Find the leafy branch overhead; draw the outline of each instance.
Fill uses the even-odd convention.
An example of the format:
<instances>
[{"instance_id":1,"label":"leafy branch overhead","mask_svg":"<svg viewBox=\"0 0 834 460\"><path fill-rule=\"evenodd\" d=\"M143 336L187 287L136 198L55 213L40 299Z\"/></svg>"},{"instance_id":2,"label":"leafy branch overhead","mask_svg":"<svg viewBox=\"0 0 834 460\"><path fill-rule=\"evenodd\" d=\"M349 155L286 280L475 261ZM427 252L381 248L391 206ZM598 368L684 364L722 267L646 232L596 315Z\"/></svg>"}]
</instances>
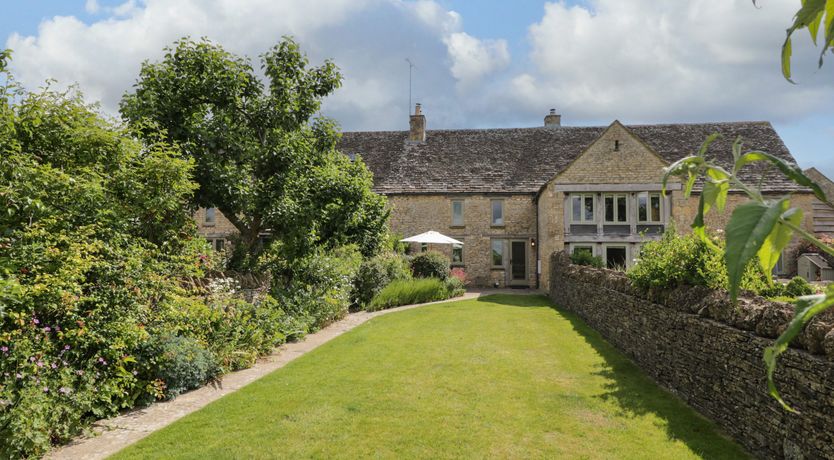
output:
<instances>
[{"instance_id":1,"label":"leafy branch overhead","mask_svg":"<svg viewBox=\"0 0 834 460\"><path fill-rule=\"evenodd\" d=\"M751 200L735 208L725 229L726 237L724 260L728 274L730 295L733 302L737 301L743 275L748 265L757 260L764 273L771 273L783 251L796 235L809 241L827 253L834 255L833 249L802 228L803 213L800 208L792 207L789 196L776 198L767 197L757 188L744 183L739 179L738 174L741 169L753 163L766 162L775 167L794 182L810 190L816 198L825 203L831 204L820 186L808 177L796 166L785 162L779 158L761 151L742 152L742 143L740 137L732 144L734 163L731 172L705 156L709 146L719 136L714 134L705 141L697 153L677 161L666 169L662 180L664 193L669 179L673 176L680 177L685 182L684 195L690 197L699 178L703 182L697 214L692 225L693 232L707 245L717 251L722 251L707 235L704 216L712 209L724 210L730 190L746 194ZM777 358L814 316L834 306L834 287L829 287L825 294L799 297L795 302L796 310L793 320L772 346L765 351L764 358L767 365L769 391L785 408L790 409L778 393L773 378Z\"/></svg>"},{"instance_id":2,"label":"leafy branch overhead","mask_svg":"<svg viewBox=\"0 0 834 460\"><path fill-rule=\"evenodd\" d=\"M834 0L802 0L802 5L794 17L794 22L787 30L787 37L782 47L781 58L781 67L783 76L792 83L791 76L792 41L793 33L802 29L807 29L815 46L819 46L820 29L822 29L822 41L819 59L819 66L822 66L825 53L830 50L834 53ZM753 0L754 6L758 0Z\"/></svg>"}]
</instances>

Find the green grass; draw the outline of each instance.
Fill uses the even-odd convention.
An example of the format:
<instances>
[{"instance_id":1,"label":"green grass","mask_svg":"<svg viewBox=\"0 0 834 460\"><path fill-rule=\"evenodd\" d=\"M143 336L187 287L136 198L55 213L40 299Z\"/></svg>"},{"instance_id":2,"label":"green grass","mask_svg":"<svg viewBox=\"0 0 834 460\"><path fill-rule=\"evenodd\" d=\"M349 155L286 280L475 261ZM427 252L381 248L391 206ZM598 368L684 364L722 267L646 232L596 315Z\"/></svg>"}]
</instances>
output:
<instances>
[{"instance_id":1,"label":"green grass","mask_svg":"<svg viewBox=\"0 0 834 460\"><path fill-rule=\"evenodd\" d=\"M117 458L483 458L745 458L745 453L732 442L721 436L713 425L648 379L629 361L573 315L554 309L544 296L495 295L475 300L444 303L378 317L322 346L277 371L155 433L117 454Z\"/></svg>"},{"instance_id":2,"label":"green grass","mask_svg":"<svg viewBox=\"0 0 834 460\"><path fill-rule=\"evenodd\" d=\"M449 290L445 282L435 278L416 278L405 280L394 280L380 291L372 300L366 310L374 311L397 306L429 302L448 299L452 294Z\"/></svg>"}]
</instances>

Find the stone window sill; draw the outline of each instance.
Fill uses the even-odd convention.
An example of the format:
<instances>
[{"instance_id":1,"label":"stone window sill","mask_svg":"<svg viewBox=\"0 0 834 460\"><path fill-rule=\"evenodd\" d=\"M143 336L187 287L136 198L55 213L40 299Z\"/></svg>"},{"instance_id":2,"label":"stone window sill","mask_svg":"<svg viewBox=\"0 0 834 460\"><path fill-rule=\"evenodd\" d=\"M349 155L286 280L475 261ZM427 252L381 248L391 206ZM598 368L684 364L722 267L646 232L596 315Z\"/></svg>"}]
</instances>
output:
<instances>
[{"instance_id":1,"label":"stone window sill","mask_svg":"<svg viewBox=\"0 0 834 460\"><path fill-rule=\"evenodd\" d=\"M465 225L450 225L449 228L452 229L465 229Z\"/></svg>"}]
</instances>

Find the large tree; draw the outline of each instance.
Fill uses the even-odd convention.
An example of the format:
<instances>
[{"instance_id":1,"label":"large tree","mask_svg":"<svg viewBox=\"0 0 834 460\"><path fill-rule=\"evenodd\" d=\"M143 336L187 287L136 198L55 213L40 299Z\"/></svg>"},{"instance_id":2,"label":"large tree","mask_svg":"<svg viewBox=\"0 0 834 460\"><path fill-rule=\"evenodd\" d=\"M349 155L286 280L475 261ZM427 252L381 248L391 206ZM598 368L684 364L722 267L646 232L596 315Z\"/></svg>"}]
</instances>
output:
<instances>
[{"instance_id":1,"label":"large tree","mask_svg":"<svg viewBox=\"0 0 834 460\"><path fill-rule=\"evenodd\" d=\"M339 133L333 121L316 116L324 98L340 86L341 77L335 65L329 61L318 67L312 67L293 39L285 38L260 58L266 83L259 78L248 60L225 51L222 47L206 40L196 42L186 38L175 43L160 62L143 64L135 90L126 94L121 103L121 114L129 124L152 136L161 128L168 140L179 145L184 153L195 160L194 178L199 185L195 198L195 205L218 208L240 233L234 264L238 267L251 267L263 249L261 236L267 233L280 240L288 258L305 254L315 247L356 243L366 255L376 251L384 234L387 215L384 199L371 191L372 176L361 160L351 161L336 150Z\"/></svg>"}]
</instances>

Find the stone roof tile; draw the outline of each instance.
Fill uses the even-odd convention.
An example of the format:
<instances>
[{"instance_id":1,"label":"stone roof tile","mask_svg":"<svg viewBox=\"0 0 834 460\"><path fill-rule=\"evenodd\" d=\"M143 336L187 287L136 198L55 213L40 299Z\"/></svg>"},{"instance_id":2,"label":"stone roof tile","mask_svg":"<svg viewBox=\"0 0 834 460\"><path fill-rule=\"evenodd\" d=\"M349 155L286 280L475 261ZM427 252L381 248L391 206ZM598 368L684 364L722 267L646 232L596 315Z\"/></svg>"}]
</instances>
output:
<instances>
[{"instance_id":1,"label":"stone roof tile","mask_svg":"<svg viewBox=\"0 0 834 460\"><path fill-rule=\"evenodd\" d=\"M566 126L557 128L476 129L455 130L428 130L425 143L407 143L408 131L345 132L339 147L344 154L360 154L374 175L375 191L386 194L449 193L535 193L547 182L563 170L601 135L607 127L581 127ZM741 136L745 150L762 150L795 164L795 160L769 122L726 122L716 123L633 125L625 126L663 158L670 163L697 151L707 136L716 132L722 135L708 150L708 154L726 167L733 165L731 146L736 137ZM743 180L760 185L764 191L781 192L804 190L786 178L773 167L760 163L746 167L740 175Z\"/></svg>"}]
</instances>

